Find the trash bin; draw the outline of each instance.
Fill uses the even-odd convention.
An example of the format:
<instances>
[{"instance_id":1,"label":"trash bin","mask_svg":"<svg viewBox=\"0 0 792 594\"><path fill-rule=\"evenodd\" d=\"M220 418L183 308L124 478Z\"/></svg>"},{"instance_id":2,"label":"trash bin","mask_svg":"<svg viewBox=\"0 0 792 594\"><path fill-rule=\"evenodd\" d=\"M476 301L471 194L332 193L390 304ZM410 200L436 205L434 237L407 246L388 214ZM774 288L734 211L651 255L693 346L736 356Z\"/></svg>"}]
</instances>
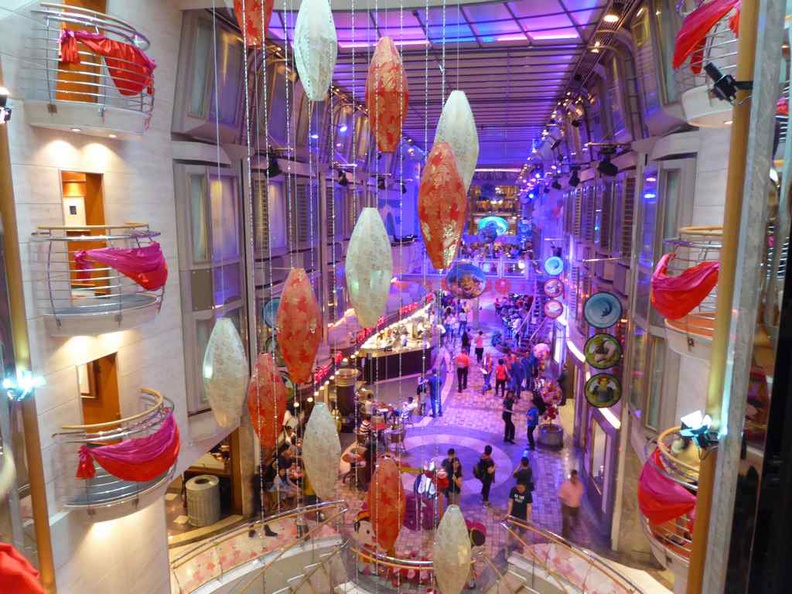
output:
<instances>
[{"instance_id":1,"label":"trash bin","mask_svg":"<svg viewBox=\"0 0 792 594\"><path fill-rule=\"evenodd\" d=\"M216 476L208 475L200 475L187 480L186 487L188 520L193 527L200 527L210 525L220 520L220 481Z\"/></svg>"}]
</instances>

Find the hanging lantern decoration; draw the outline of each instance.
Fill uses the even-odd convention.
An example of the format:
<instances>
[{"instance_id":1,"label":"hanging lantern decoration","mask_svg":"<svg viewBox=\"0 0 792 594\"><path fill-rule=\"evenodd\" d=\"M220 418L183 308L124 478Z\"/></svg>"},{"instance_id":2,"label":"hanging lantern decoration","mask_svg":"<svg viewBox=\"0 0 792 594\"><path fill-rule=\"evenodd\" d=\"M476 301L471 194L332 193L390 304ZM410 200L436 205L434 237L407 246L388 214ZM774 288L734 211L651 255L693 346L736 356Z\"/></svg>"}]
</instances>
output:
<instances>
[{"instance_id":1,"label":"hanging lantern decoration","mask_svg":"<svg viewBox=\"0 0 792 594\"><path fill-rule=\"evenodd\" d=\"M494 287L497 292L501 294L507 294L510 289L510 281L505 278L497 278L494 283Z\"/></svg>"},{"instance_id":2,"label":"hanging lantern decoration","mask_svg":"<svg viewBox=\"0 0 792 594\"><path fill-rule=\"evenodd\" d=\"M406 503L405 494L398 467L394 459L389 457L384 457L378 462L370 484L367 506L371 513L371 521L377 543L383 551L387 553L393 550L406 514Z\"/></svg>"},{"instance_id":3,"label":"hanging lantern decoration","mask_svg":"<svg viewBox=\"0 0 792 594\"><path fill-rule=\"evenodd\" d=\"M458 505L450 505L446 510L438 526L434 542L433 553L434 569L438 587L442 594L457 594L464 589L469 575L471 562L471 541L463 515Z\"/></svg>"},{"instance_id":4,"label":"hanging lantern decoration","mask_svg":"<svg viewBox=\"0 0 792 594\"><path fill-rule=\"evenodd\" d=\"M294 55L298 73L307 97L314 102L324 101L330 86L336 62L338 46L336 30L328 0L303 0L299 9L294 30Z\"/></svg>"},{"instance_id":5,"label":"hanging lantern decoration","mask_svg":"<svg viewBox=\"0 0 792 594\"><path fill-rule=\"evenodd\" d=\"M227 318L221 318L216 323L209 338L204 356L202 369L204 394L220 427L229 428L237 423L242 414L249 375L249 368L246 353L240 336L232 321Z\"/></svg>"},{"instance_id":6,"label":"hanging lantern decoration","mask_svg":"<svg viewBox=\"0 0 792 594\"><path fill-rule=\"evenodd\" d=\"M422 234L429 257L435 269L442 270L450 266L456 254L467 215L467 198L463 183L456 166L453 150L447 142L434 143L423 172L419 189L418 208Z\"/></svg>"},{"instance_id":7,"label":"hanging lantern decoration","mask_svg":"<svg viewBox=\"0 0 792 594\"><path fill-rule=\"evenodd\" d=\"M234 0L234 12L236 16L238 24L243 33L243 37L246 41L247 47L261 47L268 32L269 26L274 5L274 0Z\"/></svg>"},{"instance_id":8,"label":"hanging lantern decoration","mask_svg":"<svg viewBox=\"0 0 792 594\"><path fill-rule=\"evenodd\" d=\"M293 268L288 275L281 298L276 320L278 343L291 378L298 385L309 381L322 336L322 322L320 309L307 275L303 268Z\"/></svg>"},{"instance_id":9,"label":"hanging lantern decoration","mask_svg":"<svg viewBox=\"0 0 792 594\"><path fill-rule=\"evenodd\" d=\"M370 124L376 138L378 149L383 152L394 152L401 141L402 120L406 118L408 102L408 86L401 57L391 37L383 36L378 41L369 67L366 84L366 103L370 116Z\"/></svg>"},{"instance_id":10,"label":"hanging lantern decoration","mask_svg":"<svg viewBox=\"0 0 792 594\"><path fill-rule=\"evenodd\" d=\"M287 388L271 354L267 353L259 353L247 392L247 407L251 417L251 422L263 448L274 449L277 445L277 440L283 425L283 421L287 405Z\"/></svg>"},{"instance_id":11,"label":"hanging lantern decoration","mask_svg":"<svg viewBox=\"0 0 792 594\"><path fill-rule=\"evenodd\" d=\"M451 145L464 186L466 192L469 188L475 171L479 153L479 142L474 117L465 93L460 90L454 90L449 95L443 107L437 126L434 142L446 141Z\"/></svg>"},{"instance_id":12,"label":"hanging lantern decoration","mask_svg":"<svg viewBox=\"0 0 792 594\"><path fill-rule=\"evenodd\" d=\"M318 497L324 500L330 500L334 497L341 455L341 446L336 426L336 422L326 404L322 402L315 404L305 430L302 451L302 457L310 483Z\"/></svg>"},{"instance_id":13,"label":"hanging lantern decoration","mask_svg":"<svg viewBox=\"0 0 792 594\"><path fill-rule=\"evenodd\" d=\"M347 251L345 267L347 287L350 299L361 327L371 327L376 325L379 318L384 312L390 290L393 267L393 261L390 242L377 208L367 207L362 210L352 233Z\"/></svg>"}]
</instances>

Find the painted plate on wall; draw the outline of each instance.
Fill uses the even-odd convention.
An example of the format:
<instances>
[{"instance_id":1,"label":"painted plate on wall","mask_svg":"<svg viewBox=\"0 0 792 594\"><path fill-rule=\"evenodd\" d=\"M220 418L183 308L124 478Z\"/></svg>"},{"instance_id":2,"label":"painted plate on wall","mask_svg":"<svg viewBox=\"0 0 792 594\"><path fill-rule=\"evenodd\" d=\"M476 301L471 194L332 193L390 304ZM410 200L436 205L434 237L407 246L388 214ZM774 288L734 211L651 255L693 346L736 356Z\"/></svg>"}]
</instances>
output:
<instances>
[{"instance_id":1,"label":"painted plate on wall","mask_svg":"<svg viewBox=\"0 0 792 594\"><path fill-rule=\"evenodd\" d=\"M586 301L584 305L584 315L587 322L596 328L602 329L610 327L614 325L621 319L622 313L622 308L621 303L615 295L607 292L601 292L590 296Z\"/></svg>"},{"instance_id":2,"label":"painted plate on wall","mask_svg":"<svg viewBox=\"0 0 792 594\"><path fill-rule=\"evenodd\" d=\"M601 333L593 336L587 341L584 347L584 353L586 362L592 367L596 369L607 369L618 364L622 355L622 348L617 338L609 334Z\"/></svg>"},{"instance_id":3,"label":"painted plate on wall","mask_svg":"<svg viewBox=\"0 0 792 594\"><path fill-rule=\"evenodd\" d=\"M444 279L448 290L456 297L462 299L473 299L481 295L485 290L487 283L486 277L483 271L473 264L465 263L453 265Z\"/></svg>"},{"instance_id":4,"label":"painted plate on wall","mask_svg":"<svg viewBox=\"0 0 792 594\"><path fill-rule=\"evenodd\" d=\"M478 227L479 233L488 227L494 226L498 236L504 234L509 230L509 224L507 220L501 217L495 216L482 217L478 223Z\"/></svg>"},{"instance_id":5,"label":"painted plate on wall","mask_svg":"<svg viewBox=\"0 0 792 594\"><path fill-rule=\"evenodd\" d=\"M273 353L276 363L279 367L285 367L285 360L284 360L280 349L274 336L271 336L265 340L264 348L265 352Z\"/></svg>"},{"instance_id":6,"label":"painted plate on wall","mask_svg":"<svg viewBox=\"0 0 792 594\"><path fill-rule=\"evenodd\" d=\"M550 279L544 283L544 292L547 297L554 299L562 295L563 293L563 284L560 279L554 278Z\"/></svg>"},{"instance_id":7,"label":"painted plate on wall","mask_svg":"<svg viewBox=\"0 0 792 594\"><path fill-rule=\"evenodd\" d=\"M547 259L544 264L544 268L546 273L551 276L558 276L563 272L564 268L564 263L562 259L558 256L554 256Z\"/></svg>"},{"instance_id":8,"label":"painted plate on wall","mask_svg":"<svg viewBox=\"0 0 792 594\"><path fill-rule=\"evenodd\" d=\"M551 319L555 319L561 316L563 312L564 308L563 304L559 300L551 299L546 302L544 306L544 312L547 317Z\"/></svg>"},{"instance_id":9,"label":"painted plate on wall","mask_svg":"<svg viewBox=\"0 0 792 594\"><path fill-rule=\"evenodd\" d=\"M589 404L597 408L606 408L614 405L620 400L622 392L621 383L616 377L606 373L601 373L593 376L586 382L584 389L585 396Z\"/></svg>"},{"instance_id":10,"label":"painted plate on wall","mask_svg":"<svg viewBox=\"0 0 792 594\"><path fill-rule=\"evenodd\" d=\"M275 322L278 308L280 304L280 296L275 298L271 299L264 304L262 308L262 318L265 324L269 327L274 328L277 322Z\"/></svg>"}]
</instances>

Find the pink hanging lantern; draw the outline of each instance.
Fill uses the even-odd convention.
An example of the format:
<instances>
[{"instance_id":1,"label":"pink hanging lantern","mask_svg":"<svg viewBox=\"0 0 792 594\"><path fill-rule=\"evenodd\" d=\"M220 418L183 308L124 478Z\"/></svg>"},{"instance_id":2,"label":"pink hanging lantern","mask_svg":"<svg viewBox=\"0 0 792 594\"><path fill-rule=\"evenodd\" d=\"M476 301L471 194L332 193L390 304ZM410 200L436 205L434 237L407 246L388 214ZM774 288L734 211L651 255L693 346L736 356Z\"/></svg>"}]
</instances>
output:
<instances>
[{"instance_id":1,"label":"pink hanging lantern","mask_svg":"<svg viewBox=\"0 0 792 594\"><path fill-rule=\"evenodd\" d=\"M510 289L510 281L505 278L498 278L494 283L494 287L497 292L501 294L507 294Z\"/></svg>"},{"instance_id":2,"label":"pink hanging lantern","mask_svg":"<svg viewBox=\"0 0 792 594\"><path fill-rule=\"evenodd\" d=\"M277 338L287 369L296 385L310 381L311 374L322 337L322 322L320 309L307 275L303 268L293 268L290 272L285 284L276 318Z\"/></svg>"},{"instance_id":3,"label":"pink hanging lantern","mask_svg":"<svg viewBox=\"0 0 792 594\"><path fill-rule=\"evenodd\" d=\"M274 0L234 0L234 11L239 26L242 31L248 47L258 47L262 46L264 39L268 34L268 30L274 5Z\"/></svg>"},{"instance_id":4,"label":"pink hanging lantern","mask_svg":"<svg viewBox=\"0 0 792 594\"><path fill-rule=\"evenodd\" d=\"M385 457L378 462L372 478L368 496L367 507L371 515L371 522L376 538L377 543L383 551L387 553L393 550L395 543L398 538L406 513L406 499L397 463L393 458Z\"/></svg>"},{"instance_id":5,"label":"pink hanging lantern","mask_svg":"<svg viewBox=\"0 0 792 594\"><path fill-rule=\"evenodd\" d=\"M440 270L449 268L456 254L461 237L467 213L467 198L465 188L457 167L453 151L447 142L436 142L427 159L419 189L418 207L421 230L428 254L434 268Z\"/></svg>"},{"instance_id":6,"label":"pink hanging lantern","mask_svg":"<svg viewBox=\"0 0 792 594\"><path fill-rule=\"evenodd\" d=\"M253 427L263 448L274 449L277 444L277 439L282 427L287 403L287 389L282 377L276 366L272 355L268 353L260 353L257 359L247 392L247 405Z\"/></svg>"},{"instance_id":7,"label":"pink hanging lantern","mask_svg":"<svg viewBox=\"0 0 792 594\"><path fill-rule=\"evenodd\" d=\"M366 84L366 103L370 116L370 125L376 138L378 149L383 152L391 152L395 151L401 139L402 121L406 118L408 102L408 87L401 57L392 39L386 36L379 39L369 67Z\"/></svg>"}]
</instances>

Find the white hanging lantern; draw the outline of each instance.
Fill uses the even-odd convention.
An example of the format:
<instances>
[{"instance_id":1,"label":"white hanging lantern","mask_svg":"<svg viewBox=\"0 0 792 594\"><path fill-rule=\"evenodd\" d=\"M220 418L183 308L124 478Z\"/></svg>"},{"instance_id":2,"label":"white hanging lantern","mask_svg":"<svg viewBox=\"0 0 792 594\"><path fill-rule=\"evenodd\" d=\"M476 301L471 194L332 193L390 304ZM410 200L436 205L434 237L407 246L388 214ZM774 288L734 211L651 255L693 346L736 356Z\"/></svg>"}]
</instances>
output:
<instances>
[{"instance_id":1,"label":"white hanging lantern","mask_svg":"<svg viewBox=\"0 0 792 594\"><path fill-rule=\"evenodd\" d=\"M325 403L315 403L306 427L302 450L302 456L308 478L317 496L324 500L330 500L334 497L341 455L341 446L337 430L336 422Z\"/></svg>"},{"instance_id":2,"label":"white hanging lantern","mask_svg":"<svg viewBox=\"0 0 792 594\"><path fill-rule=\"evenodd\" d=\"M475 171L479 153L479 143L475 121L472 111L464 91L454 90L449 95L442 110L438 123L434 142L445 141L449 143L454 153L459 173L462 178L466 192L469 188Z\"/></svg>"},{"instance_id":3,"label":"white hanging lantern","mask_svg":"<svg viewBox=\"0 0 792 594\"><path fill-rule=\"evenodd\" d=\"M337 57L337 34L328 0L303 0L299 9L294 30L294 53L297 70L307 96L311 101L323 101L330 87Z\"/></svg>"},{"instance_id":4,"label":"white hanging lantern","mask_svg":"<svg viewBox=\"0 0 792 594\"><path fill-rule=\"evenodd\" d=\"M351 236L347 251L345 266L347 285L351 302L361 327L371 327L376 325L385 308L388 298L393 270L393 262L390 241L377 208L366 207L361 212Z\"/></svg>"},{"instance_id":5,"label":"white hanging lantern","mask_svg":"<svg viewBox=\"0 0 792 594\"><path fill-rule=\"evenodd\" d=\"M436 579L439 590L443 594L457 594L462 591L466 584L470 569L471 561L471 545L466 524L460 508L456 505L450 505L446 510L436 532L433 550L433 560Z\"/></svg>"},{"instance_id":6,"label":"white hanging lantern","mask_svg":"<svg viewBox=\"0 0 792 594\"><path fill-rule=\"evenodd\" d=\"M232 321L227 318L220 318L214 326L207 345L203 361L203 382L204 392L218 424L225 429L238 423L243 411L249 378L249 366L241 338Z\"/></svg>"}]
</instances>

